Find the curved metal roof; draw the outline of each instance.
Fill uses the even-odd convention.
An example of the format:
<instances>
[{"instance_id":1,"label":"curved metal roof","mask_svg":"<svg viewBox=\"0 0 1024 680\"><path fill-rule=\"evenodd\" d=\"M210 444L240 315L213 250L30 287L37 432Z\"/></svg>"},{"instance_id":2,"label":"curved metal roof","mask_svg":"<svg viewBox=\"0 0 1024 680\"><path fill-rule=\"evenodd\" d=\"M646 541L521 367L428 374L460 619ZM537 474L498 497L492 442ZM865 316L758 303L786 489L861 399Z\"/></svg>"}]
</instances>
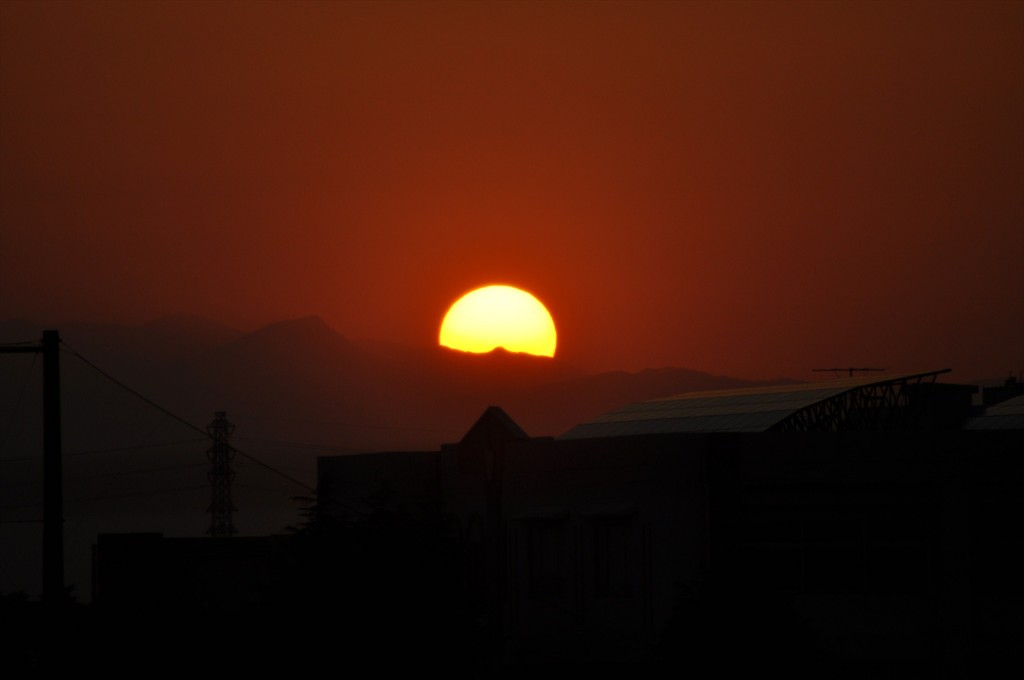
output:
<instances>
[{"instance_id":1,"label":"curved metal roof","mask_svg":"<svg viewBox=\"0 0 1024 680\"><path fill-rule=\"evenodd\" d=\"M1024 394L988 407L984 411L981 415L968 419L964 426L965 429L974 430L989 430L1024 429Z\"/></svg>"},{"instance_id":2,"label":"curved metal roof","mask_svg":"<svg viewBox=\"0 0 1024 680\"><path fill-rule=\"evenodd\" d=\"M906 399L901 387L926 380L933 381L936 376L950 369L937 371L841 379L799 384L687 393L665 398L633 403L575 427L558 438L569 439L659 433L704 432L762 432L774 429L842 429L842 419L855 412L862 413L867 409L904 406Z\"/></svg>"}]
</instances>

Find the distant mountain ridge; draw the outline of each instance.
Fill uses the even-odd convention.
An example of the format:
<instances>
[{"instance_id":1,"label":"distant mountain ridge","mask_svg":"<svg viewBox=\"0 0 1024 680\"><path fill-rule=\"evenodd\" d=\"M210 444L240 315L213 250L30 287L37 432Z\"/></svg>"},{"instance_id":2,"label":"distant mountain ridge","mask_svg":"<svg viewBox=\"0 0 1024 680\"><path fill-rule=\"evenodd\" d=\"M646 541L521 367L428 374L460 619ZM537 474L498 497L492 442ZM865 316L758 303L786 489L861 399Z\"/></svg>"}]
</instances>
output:
<instances>
[{"instance_id":1,"label":"distant mountain ridge","mask_svg":"<svg viewBox=\"0 0 1024 680\"><path fill-rule=\"evenodd\" d=\"M688 391L763 384L675 368L589 374L560 360L498 351L478 356L439 347L418 347L346 338L315 316L279 322L248 333L199 317L175 316L136 325L88 324L47 325L59 330L69 352L60 356L68 580L87 590L90 548L99 532L161 531L169 535L202 535L209 523L208 440L202 431L220 410L236 425L230 442L236 450L233 502L237 508L236 525L243 535L273 534L298 521L295 497L312 493L265 466L314 488L318 456L389 450L437 450L442 443L458 441L489 405L500 406L531 436L556 435L626 403ZM4 490L0 536L11 555L25 556L0 572L0 593L15 587L35 591L37 539L31 537L42 508L42 469L41 362L29 354L0 356L0 461ZM40 340L44 326L23 321L0 322L0 343ZM73 350L121 383L195 426L199 433L106 378L71 354Z\"/></svg>"},{"instance_id":2,"label":"distant mountain ridge","mask_svg":"<svg viewBox=\"0 0 1024 680\"><path fill-rule=\"evenodd\" d=\"M631 373L620 371L589 374L558 359L513 353L500 349L484 354L473 354L441 347L415 347L346 338L316 316L281 321L246 333L201 317L172 315L139 325L69 324L59 329L66 344L113 374L137 381L133 388L167 401L167 406L198 414L221 410L258 414L267 419L304 415L339 424L329 433L317 433L316 441L329 446L328 436L344 449L436 448L440 443L461 436L462 429L489 405L500 405L532 435L557 435L580 422L630 402L690 391L761 385L795 381L752 381L678 368L660 368ZM0 322L0 343L39 337L43 327L23 321Z\"/></svg>"}]
</instances>

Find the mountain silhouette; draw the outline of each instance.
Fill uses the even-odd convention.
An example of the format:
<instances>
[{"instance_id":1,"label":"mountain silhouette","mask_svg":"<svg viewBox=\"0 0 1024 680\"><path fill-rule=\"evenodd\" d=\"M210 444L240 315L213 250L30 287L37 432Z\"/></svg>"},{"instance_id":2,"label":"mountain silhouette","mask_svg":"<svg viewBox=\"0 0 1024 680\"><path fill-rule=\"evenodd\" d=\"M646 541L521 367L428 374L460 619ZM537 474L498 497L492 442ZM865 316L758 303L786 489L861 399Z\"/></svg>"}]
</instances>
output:
<instances>
[{"instance_id":1,"label":"mountain silhouette","mask_svg":"<svg viewBox=\"0 0 1024 680\"><path fill-rule=\"evenodd\" d=\"M200 317L174 316L139 325L89 324L56 325L69 351L61 354L61 377L68 577L87 598L89 548L98 532L161 531L168 535L202 535L209 523L208 440L202 431L220 410L234 423L236 526L243 535L275 533L296 522L296 497L311 493L264 465L313 488L318 456L386 450L437 450L442 443L458 441L488 406L500 405L530 436L552 436L628 402L688 391L764 384L676 368L590 374L558 359L497 350L473 355L441 347L420 347L345 337L316 316L278 322L248 333ZM26 355L8 355L0 361L0 458L5 476L4 542L27 555L35 555L35 539L28 534L41 512L41 363ZM0 344L41 339L43 325L22 321L0 322ZM33 591L36 569L17 564L0 574L0 593L19 588ZM108 373L106 378L74 353ZM178 421L179 417L198 427L200 433Z\"/></svg>"},{"instance_id":2,"label":"mountain silhouette","mask_svg":"<svg viewBox=\"0 0 1024 680\"><path fill-rule=\"evenodd\" d=\"M247 333L196 316L174 316L139 325L70 324L59 329L66 344L119 379L171 410L200 423L218 409L264 420L261 437L280 439L286 434L264 424L273 421L301 420L331 423L332 427L306 430L317 444L348 450L431 448L460 437L465 426L489 405L502 405L532 436L557 435L584 420L630 402L688 391L760 385L778 381L749 381L679 368L660 368L631 373L620 371L589 374L558 359L499 350L477 355L441 347L420 347L345 338L316 315L279 322ZM36 339L43 327L21 321L0 323L0 341ZM65 418L75 419L74 408L65 410Z\"/></svg>"}]
</instances>

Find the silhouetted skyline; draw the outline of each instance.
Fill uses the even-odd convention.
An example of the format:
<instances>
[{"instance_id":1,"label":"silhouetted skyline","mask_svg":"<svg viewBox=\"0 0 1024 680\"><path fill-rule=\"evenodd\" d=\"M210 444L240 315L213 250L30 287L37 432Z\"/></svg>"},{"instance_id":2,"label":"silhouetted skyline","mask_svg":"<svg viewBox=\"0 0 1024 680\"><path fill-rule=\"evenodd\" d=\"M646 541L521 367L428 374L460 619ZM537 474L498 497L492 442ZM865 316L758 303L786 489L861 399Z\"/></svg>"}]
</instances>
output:
<instances>
[{"instance_id":1,"label":"silhouetted skyline","mask_svg":"<svg viewBox=\"0 0 1024 680\"><path fill-rule=\"evenodd\" d=\"M1005 544L1018 499L1021 389L1013 380L994 390L933 382L943 370L692 393L631 404L554 437L532 437L500 407L490 406L457 441L424 450L337 455L303 451L318 416L368 420L382 404L391 418L389 442L426 412L414 402L429 402L442 429L474 399L512 400L520 394L537 415L564 420L606 398L626 402L629 392L745 383L680 369L587 376L552 359L500 352L482 356L434 347L430 353L352 343L311 317L228 338L213 324L169 319L153 327L84 327L68 331L118 363L120 373L147 385L140 393L66 343L62 345L67 468L68 579L74 595L86 598L86 557L91 556L91 607L45 596L43 607L28 600L38 558L30 537L39 494L31 448L38 418L24 401L39 401L31 361L20 361L21 389L0 399L10 413L0 437L4 468L3 543L10 558L0 565L0 616L17 624L7 668L61 668L94 663L128 668L164 654L201 613L222 627L224 643L246 651L230 658L232 667L286 663L303 643L313 659L336 655L339 643L359 663L418 666L451 656L450 640L473 641L447 667L511 668L613 661L639 668L677 667L700 671L778 667L799 678L838 668L853 677L874 677L880 664L930 673L995 668L1007 663L1015 635L1020 560ZM150 397L173 394L184 388L180 409L211 401L242 405L245 420L297 424L306 441L264 440L276 456L261 461L234 446L235 427L221 410L205 431L238 466L238 496L223 486L223 459L198 463L200 442L177 440L182 431L205 433ZM262 519L266 536L195 538L203 507L217 523L227 507L208 504L211 483L214 500L236 498L251 532ZM316 461L316 489L284 471ZM298 626L340 606L347 613L338 624ZM186 667L209 654L186 645L171 662ZM200 478L203 467L212 474L203 486L170 486ZM22 589L7 590L20 569ZM353 444L343 427L334 440ZM249 410L263 402L263 418Z\"/></svg>"}]
</instances>

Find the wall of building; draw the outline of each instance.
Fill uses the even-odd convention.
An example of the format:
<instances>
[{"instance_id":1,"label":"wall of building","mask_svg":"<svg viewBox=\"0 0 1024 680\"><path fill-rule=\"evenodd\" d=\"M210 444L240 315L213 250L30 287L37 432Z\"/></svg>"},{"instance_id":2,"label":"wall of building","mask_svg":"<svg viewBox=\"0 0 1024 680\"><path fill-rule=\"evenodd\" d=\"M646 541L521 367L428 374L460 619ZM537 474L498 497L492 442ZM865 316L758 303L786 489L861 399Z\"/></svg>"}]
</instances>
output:
<instances>
[{"instance_id":1,"label":"wall of building","mask_svg":"<svg viewBox=\"0 0 1024 680\"><path fill-rule=\"evenodd\" d=\"M350 502L386 476L395 474L393 487L418 499L436 494L438 512L453 528L450 535L460 547L461 581L493 655L512 662L651 661L683 667L753 670L759 662L786 662L797 674L817 668L858 668L864 672L881 663L895 674L941 676L979 664L1020 636L1022 548L1015 520L1024 514L1018 486L1024 475L1022 432L931 430L867 432L664 434L569 440L527 439L496 420L485 423L460 443L433 454L345 457L324 464L321 498L339 495Z\"/></svg>"}]
</instances>

